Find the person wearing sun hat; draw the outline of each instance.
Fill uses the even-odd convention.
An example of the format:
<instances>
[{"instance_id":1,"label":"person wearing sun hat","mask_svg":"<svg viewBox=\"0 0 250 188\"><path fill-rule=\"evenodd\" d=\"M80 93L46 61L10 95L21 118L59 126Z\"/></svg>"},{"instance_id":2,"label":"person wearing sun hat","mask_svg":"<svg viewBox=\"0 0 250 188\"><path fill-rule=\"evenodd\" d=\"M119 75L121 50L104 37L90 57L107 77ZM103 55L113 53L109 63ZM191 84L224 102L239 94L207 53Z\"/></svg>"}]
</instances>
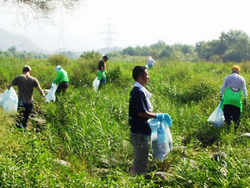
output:
<instances>
[{"instance_id":1,"label":"person wearing sun hat","mask_svg":"<svg viewBox=\"0 0 250 188\"><path fill-rule=\"evenodd\" d=\"M39 91L42 96L45 96L44 92L41 87L39 82L35 77L31 76L31 67L27 65L25 65L22 70L22 74L14 78L12 82L6 87L9 89L13 86L17 86L18 88L18 110L19 114L17 117L16 121L16 126L25 130L26 131L27 126L27 122L29 118L30 113L32 112L33 106L33 89L35 88Z\"/></svg>"},{"instance_id":2,"label":"person wearing sun hat","mask_svg":"<svg viewBox=\"0 0 250 188\"><path fill-rule=\"evenodd\" d=\"M57 84L58 84L58 89L57 87L56 93L58 94L62 92L65 93L66 89L67 91L68 86L69 78L68 80L68 75L67 71L66 71L61 67L63 66L57 65L55 69L57 73L57 75L55 79L54 79L52 83Z\"/></svg>"},{"instance_id":3,"label":"person wearing sun hat","mask_svg":"<svg viewBox=\"0 0 250 188\"><path fill-rule=\"evenodd\" d=\"M242 111L242 93L244 97L244 102L246 105L246 100L248 95L247 91L246 84L244 77L240 75L241 70L239 65L233 65L231 74L225 77L223 84L220 90L220 95L222 99L222 107L225 119L226 126L230 126L232 120L234 123L234 128L236 131L240 123L240 118Z\"/></svg>"}]
</instances>

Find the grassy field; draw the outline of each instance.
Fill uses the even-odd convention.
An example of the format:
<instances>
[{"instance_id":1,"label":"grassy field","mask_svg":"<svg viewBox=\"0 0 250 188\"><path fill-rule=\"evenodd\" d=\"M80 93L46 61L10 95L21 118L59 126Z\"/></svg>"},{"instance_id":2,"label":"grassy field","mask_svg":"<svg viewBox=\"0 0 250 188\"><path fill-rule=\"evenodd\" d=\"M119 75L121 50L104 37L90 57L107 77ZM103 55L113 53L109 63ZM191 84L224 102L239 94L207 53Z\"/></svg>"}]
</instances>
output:
<instances>
[{"instance_id":1,"label":"grassy field","mask_svg":"<svg viewBox=\"0 0 250 188\"><path fill-rule=\"evenodd\" d=\"M174 121L171 130L174 143L174 149L163 162L157 161L150 155L148 168L149 172L163 171L167 173L167 180L161 180L157 178L146 179L142 176L131 177L128 172L133 160L132 147L129 141L128 108L129 94L134 82L132 78L132 70L135 65L145 65L143 61L137 60L133 62L108 62L108 83L97 92L92 89L92 83L96 76L96 68L98 59L90 60L69 60L61 64L70 75L70 87L66 95L62 96L54 103L45 103L44 98L40 97L38 92L34 91L35 104L34 111L29 122L29 132L21 132L15 128L14 118L6 114L0 109L1 128L0 133L0 187L7 187L248 187L250 180L250 137L240 136L244 133L250 132L250 104L244 105L240 128L235 132L224 128L220 129L212 126L206 120L219 103L219 90L226 75L230 74L232 63L219 64L204 62L193 63L183 62L158 62L154 68L148 70L150 77L150 82L146 88L153 94L152 103L156 112L169 113ZM1 92L5 90L7 84L16 76L21 73L22 65L29 64L32 68L32 75L38 78L44 90L50 88L52 81L56 75L55 67L56 62L47 60L30 60L2 58L0 62L0 70L1 76L0 80ZM250 82L250 62L245 62L240 65L248 87ZM65 165L59 164L60 160L66 161Z\"/></svg>"}]
</instances>

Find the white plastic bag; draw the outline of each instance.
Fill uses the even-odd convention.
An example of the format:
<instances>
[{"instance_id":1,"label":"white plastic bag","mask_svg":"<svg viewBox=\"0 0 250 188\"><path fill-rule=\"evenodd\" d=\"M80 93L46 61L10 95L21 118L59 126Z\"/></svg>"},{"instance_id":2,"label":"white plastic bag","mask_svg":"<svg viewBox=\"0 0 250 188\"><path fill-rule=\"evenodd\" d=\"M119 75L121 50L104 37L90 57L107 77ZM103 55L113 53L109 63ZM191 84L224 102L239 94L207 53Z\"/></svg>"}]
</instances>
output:
<instances>
[{"instance_id":1,"label":"white plastic bag","mask_svg":"<svg viewBox=\"0 0 250 188\"><path fill-rule=\"evenodd\" d=\"M97 76L93 82L93 87L95 91L97 91L100 83L100 79L99 81Z\"/></svg>"},{"instance_id":2,"label":"white plastic bag","mask_svg":"<svg viewBox=\"0 0 250 188\"><path fill-rule=\"evenodd\" d=\"M217 127L222 127L224 123L225 118L224 117L223 110L221 108L221 100L219 104L217 107L209 117L209 118L206 120L210 123L216 126Z\"/></svg>"},{"instance_id":3,"label":"white plastic bag","mask_svg":"<svg viewBox=\"0 0 250 188\"><path fill-rule=\"evenodd\" d=\"M154 158L159 159L159 160L163 161L172 149L173 143L172 135L171 135L168 123L165 120L159 121L155 119L149 119L148 121L148 125L149 125L152 131L151 135L152 145L153 154Z\"/></svg>"},{"instance_id":4,"label":"white plastic bag","mask_svg":"<svg viewBox=\"0 0 250 188\"><path fill-rule=\"evenodd\" d=\"M0 102L0 107L1 105L6 113L13 112L17 112L18 102L18 97L14 89L13 88L12 86L11 88L4 91L4 93L1 93Z\"/></svg>"},{"instance_id":5,"label":"white plastic bag","mask_svg":"<svg viewBox=\"0 0 250 188\"><path fill-rule=\"evenodd\" d=\"M54 101L55 103L56 99L55 92L56 92L58 85L54 84L52 84L52 86L49 91L47 95L45 96L46 100L46 102L49 102Z\"/></svg>"}]
</instances>

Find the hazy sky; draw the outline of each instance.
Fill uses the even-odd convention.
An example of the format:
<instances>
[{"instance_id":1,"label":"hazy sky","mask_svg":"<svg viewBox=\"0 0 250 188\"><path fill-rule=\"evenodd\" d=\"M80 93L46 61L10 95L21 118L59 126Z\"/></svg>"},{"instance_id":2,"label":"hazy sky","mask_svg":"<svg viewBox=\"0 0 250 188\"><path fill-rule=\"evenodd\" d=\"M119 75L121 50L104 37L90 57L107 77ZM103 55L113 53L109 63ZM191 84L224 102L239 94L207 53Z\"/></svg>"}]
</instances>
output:
<instances>
[{"instance_id":1,"label":"hazy sky","mask_svg":"<svg viewBox=\"0 0 250 188\"><path fill-rule=\"evenodd\" d=\"M250 14L249 10L250 0L86 0L82 6L70 15L61 13L55 14L50 22L40 22L34 21L24 22L16 16L16 9L10 6L4 7L0 7L0 28L4 29L13 34L21 34L28 38L39 47L45 50L55 51L64 46L67 50L76 51L84 51L106 47L106 43L105 38L107 38L108 25L111 25L112 46L124 47L140 45L141 46L154 44L161 40L170 45L177 43L195 45L196 42L203 41L209 41L214 39L218 39L222 31L227 32L231 29L236 30L241 30L250 35Z\"/></svg>"}]
</instances>

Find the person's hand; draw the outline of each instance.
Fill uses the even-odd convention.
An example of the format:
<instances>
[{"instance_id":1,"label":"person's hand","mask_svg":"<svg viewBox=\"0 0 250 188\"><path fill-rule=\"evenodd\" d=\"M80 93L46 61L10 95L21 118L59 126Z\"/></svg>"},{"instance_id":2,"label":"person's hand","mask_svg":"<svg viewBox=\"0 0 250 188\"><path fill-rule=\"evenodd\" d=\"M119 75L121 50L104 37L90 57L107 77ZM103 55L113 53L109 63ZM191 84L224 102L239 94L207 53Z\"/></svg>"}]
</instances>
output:
<instances>
[{"instance_id":1,"label":"person's hand","mask_svg":"<svg viewBox=\"0 0 250 188\"><path fill-rule=\"evenodd\" d=\"M171 117L168 113L164 113L164 118L166 122L167 122L169 126L172 126L172 121Z\"/></svg>"},{"instance_id":2,"label":"person's hand","mask_svg":"<svg viewBox=\"0 0 250 188\"><path fill-rule=\"evenodd\" d=\"M158 113L157 115L156 113L156 118L159 122L160 121L164 119L164 115L162 113Z\"/></svg>"}]
</instances>

